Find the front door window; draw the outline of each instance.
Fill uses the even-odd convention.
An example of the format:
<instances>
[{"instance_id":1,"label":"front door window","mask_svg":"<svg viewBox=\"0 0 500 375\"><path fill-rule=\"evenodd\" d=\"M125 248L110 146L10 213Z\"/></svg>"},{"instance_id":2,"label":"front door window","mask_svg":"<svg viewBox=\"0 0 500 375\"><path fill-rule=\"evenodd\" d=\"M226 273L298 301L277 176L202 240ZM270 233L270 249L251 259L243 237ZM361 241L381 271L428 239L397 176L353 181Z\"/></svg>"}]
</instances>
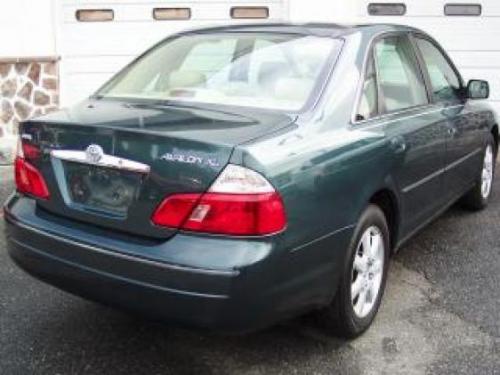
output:
<instances>
[{"instance_id":1,"label":"front door window","mask_svg":"<svg viewBox=\"0 0 500 375\"><path fill-rule=\"evenodd\" d=\"M433 96L433 100L436 102L450 102L459 101L461 97L460 93L461 89L461 84L460 79L448 61L437 47L433 43L426 39L420 38L416 38L417 45L421 52L430 80Z\"/></svg>"}]
</instances>

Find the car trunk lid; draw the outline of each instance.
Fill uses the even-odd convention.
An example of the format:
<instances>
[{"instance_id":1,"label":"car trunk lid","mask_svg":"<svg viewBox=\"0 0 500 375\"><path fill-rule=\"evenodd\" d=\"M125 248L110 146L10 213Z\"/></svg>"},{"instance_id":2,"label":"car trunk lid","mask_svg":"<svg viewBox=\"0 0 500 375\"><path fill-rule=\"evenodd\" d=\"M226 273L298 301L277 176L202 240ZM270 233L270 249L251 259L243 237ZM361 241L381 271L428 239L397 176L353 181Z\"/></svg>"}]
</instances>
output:
<instances>
[{"instance_id":1,"label":"car trunk lid","mask_svg":"<svg viewBox=\"0 0 500 375\"><path fill-rule=\"evenodd\" d=\"M51 193L50 201L38 200L39 207L56 214L103 227L148 237L167 238L175 233L174 229L161 228L152 224L150 219L155 209L166 196L176 193L197 193L206 191L211 184L229 161L233 148L238 144L243 143L290 124L294 120L291 116L251 110L229 111L131 103L116 101L88 101L70 110L57 112L38 119L23 123L21 129L23 141L41 149L40 157L32 162L43 174Z\"/></svg>"}]
</instances>

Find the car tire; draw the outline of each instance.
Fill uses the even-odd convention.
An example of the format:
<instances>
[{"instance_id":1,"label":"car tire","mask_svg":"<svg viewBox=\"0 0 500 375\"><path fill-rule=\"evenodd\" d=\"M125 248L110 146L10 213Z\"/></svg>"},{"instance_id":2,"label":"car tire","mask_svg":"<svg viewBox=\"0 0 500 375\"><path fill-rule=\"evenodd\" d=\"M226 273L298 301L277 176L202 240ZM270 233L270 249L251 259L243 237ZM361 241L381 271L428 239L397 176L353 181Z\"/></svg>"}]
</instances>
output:
<instances>
[{"instance_id":1,"label":"car tire","mask_svg":"<svg viewBox=\"0 0 500 375\"><path fill-rule=\"evenodd\" d=\"M474 186L461 200L462 205L466 208L475 211L484 209L487 205L492 192L492 187L494 179L497 150L493 137L490 135L487 143L483 151L483 161Z\"/></svg>"},{"instance_id":2,"label":"car tire","mask_svg":"<svg viewBox=\"0 0 500 375\"><path fill-rule=\"evenodd\" d=\"M385 287L390 249L389 231L385 215L377 205L369 205L361 215L355 230L345 261L337 292L331 304L319 312L321 324L326 326L332 334L346 338L353 338L361 334L370 326L378 311ZM376 254L372 253L365 264L357 264L368 254L365 249L367 237L370 241L370 251L375 249L372 245L378 240L381 246ZM367 285L375 280L378 285L375 298ZM359 288L358 281L362 283L362 288L360 292L353 296L353 292ZM370 304L366 307L360 307L361 302ZM374 274L378 267L381 273ZM366 268L362 273L359 268Z\"/></svg>"}]
</instances>

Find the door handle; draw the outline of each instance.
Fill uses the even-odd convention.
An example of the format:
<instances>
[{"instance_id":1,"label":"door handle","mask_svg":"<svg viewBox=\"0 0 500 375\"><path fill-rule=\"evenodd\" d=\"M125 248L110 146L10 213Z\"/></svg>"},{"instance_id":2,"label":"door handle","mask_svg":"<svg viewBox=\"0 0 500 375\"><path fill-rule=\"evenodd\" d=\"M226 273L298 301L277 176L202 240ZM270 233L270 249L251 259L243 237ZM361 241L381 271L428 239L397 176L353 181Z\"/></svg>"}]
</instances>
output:
<instances>
[{"instance_id":1,"label":"door handle","mask_svg":"<svg viewBox=\"0 0 500 375\"><path fill-rule=\"evenodd\" d=\"M390 140L392 150L396 153L401 153L405 151L406 149L406 144L403 137L401 136L397 136L393 138Z\"/></svg>"}]
</instances>

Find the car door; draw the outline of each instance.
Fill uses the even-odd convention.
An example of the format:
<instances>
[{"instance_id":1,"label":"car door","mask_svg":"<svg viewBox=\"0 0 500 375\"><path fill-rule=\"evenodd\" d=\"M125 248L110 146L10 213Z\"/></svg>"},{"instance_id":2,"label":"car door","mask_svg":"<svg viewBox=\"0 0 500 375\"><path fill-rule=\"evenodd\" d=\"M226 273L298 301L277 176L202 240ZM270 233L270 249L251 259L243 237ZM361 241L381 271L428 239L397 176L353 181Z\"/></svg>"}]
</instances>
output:
<instances>
[{"instance_id":1,"label":"car door","mask_svg":"<svg viewBox=\"0 0 500 375\"><path fill-rule=\"evenodd\" d=\"M367 130L371 129L384 132L393 156L393 178L399 190L401 210L401 235L405 236L427 221L443 205L442 196L442 172L445 161L447 122L440 112L433 109L413 45L407 33L392 33L378 38L374 41L366 66L365 80L362 88L358 110L355 117L358 125Z\"/></svg>"},{"instance_id":2,"label":"car door","mask_svg":"<svg viewBox=\"0 0 500 375\"><path fill-rule=\"evenodd\" d=\"M444 191L450 200L455 198L471 185L477 176L478 167L481 159L481 138L478 133L481 129L477 116L468 109L464 97L464 90L462 80L458 72L449 58L436 42L426 36L417 34L414 38L423 67L425 77L431 90L431 100L447 119L448 129L446 144L446 163L444 175Z\"/></svg>"}]
</instances>

